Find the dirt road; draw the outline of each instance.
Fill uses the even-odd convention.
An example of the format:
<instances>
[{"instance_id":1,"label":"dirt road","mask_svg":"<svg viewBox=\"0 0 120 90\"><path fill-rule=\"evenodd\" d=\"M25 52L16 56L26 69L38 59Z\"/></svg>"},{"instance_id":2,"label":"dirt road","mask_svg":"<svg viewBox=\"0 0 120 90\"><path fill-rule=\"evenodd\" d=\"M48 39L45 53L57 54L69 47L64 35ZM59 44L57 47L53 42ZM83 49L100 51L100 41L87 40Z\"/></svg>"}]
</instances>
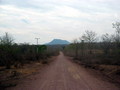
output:
<instances>
[{"instance_id":1,"label":"dirt road","mask_svg":"<svg viewBox=\"0 0 120 90\"><path fill-rule=\"evenodd\" d=\"M10 88L7 90L120 90L120 89L115 86L115 85L111 83L106 80L99 78L98 77L100 76L95 76L90 73L85 69L79 65L76 64L72 62L65 57L62 52L60 54L55 61L51 63L39 73L32 76L25 80L23 80L23 83L18 85L15 87L10 89Z\"/></svg>"}]
</instances>

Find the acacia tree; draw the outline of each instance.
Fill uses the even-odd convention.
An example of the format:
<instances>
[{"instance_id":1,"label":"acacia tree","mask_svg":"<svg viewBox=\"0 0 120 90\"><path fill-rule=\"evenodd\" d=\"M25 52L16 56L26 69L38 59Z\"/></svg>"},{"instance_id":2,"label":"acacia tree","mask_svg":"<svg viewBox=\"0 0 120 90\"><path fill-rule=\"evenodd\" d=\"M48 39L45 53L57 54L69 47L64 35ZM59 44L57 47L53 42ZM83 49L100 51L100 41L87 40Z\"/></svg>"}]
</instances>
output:
<instances>
[{"instance_id":1,"label":"acacia tree","mask_svg":"<svg viewBox=\"0 0 120 90\"><path fill-rule=\"evenodd\" d=\"M97 39L96 35L97 37L97 34L95 32L91 31L87 31L89 30L85 31L85 34L83 34L82 39L87 43L88 43L89 54L92 54L93 44Z\"/></svg>"}]
</instances>

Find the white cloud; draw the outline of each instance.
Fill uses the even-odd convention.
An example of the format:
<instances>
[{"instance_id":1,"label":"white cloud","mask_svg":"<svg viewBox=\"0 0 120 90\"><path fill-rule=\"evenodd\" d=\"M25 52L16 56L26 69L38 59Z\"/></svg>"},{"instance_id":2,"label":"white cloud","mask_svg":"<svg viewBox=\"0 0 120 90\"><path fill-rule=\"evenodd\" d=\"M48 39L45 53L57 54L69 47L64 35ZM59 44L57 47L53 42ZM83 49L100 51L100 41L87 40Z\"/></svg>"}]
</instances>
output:
<instances>
[{"instance_id":1,"label":"white cloud","mask_svg":"<svg viewBox=\"0 0 120 90\"><path fill-rule=\"evenodd\" d=\"M71 40L74 38L80 37L81 34L86 30L92 30L97 32L101 34L108 32L109 33L113 33L112 24L114 22L120 18L120 11L116 9L120 8L120 6L114 0L60 0L62 1L56 0L50 0L52 1L46 0L22 0L22 1L18 0L2 0L2 2L6 2L1 4L0 5L0 31L2 35L4 31L5 32L10 32L16 38L16 42L23 42L27 41L33 43L35 43L34 37L39 37L41 38L40 43L43 43L48 41L54 38L60 38L64 39ZM24 5L23 2L21 2L24 1Z\"/></svg>"}]
</instances>

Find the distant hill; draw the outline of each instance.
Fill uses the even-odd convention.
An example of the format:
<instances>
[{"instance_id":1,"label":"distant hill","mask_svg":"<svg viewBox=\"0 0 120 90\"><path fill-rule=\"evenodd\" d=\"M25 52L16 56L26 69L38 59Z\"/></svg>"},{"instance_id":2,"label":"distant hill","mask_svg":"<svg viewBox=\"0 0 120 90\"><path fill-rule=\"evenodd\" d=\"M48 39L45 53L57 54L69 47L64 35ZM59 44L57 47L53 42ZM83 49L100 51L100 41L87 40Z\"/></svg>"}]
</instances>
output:
<instances>
[{"instance_id":1,"label":"distant hill","mask_svg":"<svg viewBox=\"0 0 120 90\"><path fill-rule=\"evenodd\" d=\"M71 43L66 40L57 39L53 39L52 41L46 44L47 45L66 45Z\"/></svg>"}]
</instances>

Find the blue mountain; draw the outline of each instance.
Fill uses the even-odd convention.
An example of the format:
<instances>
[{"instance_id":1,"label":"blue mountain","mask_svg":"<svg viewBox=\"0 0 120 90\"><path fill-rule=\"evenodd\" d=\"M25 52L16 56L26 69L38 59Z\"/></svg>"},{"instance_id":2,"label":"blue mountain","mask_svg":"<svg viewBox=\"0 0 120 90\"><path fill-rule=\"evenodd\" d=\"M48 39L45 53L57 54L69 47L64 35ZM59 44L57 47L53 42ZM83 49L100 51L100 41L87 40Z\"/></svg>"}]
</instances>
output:
<instances>
[{"instance_id":1,"label":"blue mountain","mask_svg":"<svg viewBox=\"0 0 120 90\"><path fill-rule=\"evenodd\" d=\"M70 42L66 40L57 39L53 39L52 41L46 44L47 45L66 45L70 44Z\"/></svg>"}]
</instances>

